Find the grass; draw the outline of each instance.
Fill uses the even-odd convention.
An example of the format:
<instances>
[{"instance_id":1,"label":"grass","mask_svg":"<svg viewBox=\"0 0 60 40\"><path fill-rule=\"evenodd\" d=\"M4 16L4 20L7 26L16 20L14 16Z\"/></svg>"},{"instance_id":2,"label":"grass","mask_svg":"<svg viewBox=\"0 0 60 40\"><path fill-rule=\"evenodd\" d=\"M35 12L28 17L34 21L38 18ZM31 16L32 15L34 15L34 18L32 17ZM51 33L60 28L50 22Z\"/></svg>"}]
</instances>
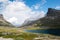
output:
<instances>
[{"instance_id":1,"label":"grass","mask_svg":"<svg viewBox=\"0 0 60 40\"><path fill-rule=\"evenodd\" d=\"M40 38L43 37L41 40L45 39L44 38L44 37L48 37L47 40L48 38L52 39L58 37L58 36L56 36L48 34L40 34L32 33L24 32L25 29L20 28L16 28L6 27L0 27L0 37L9 38L13 38L15 40L34 40L32 39L36 38L40 36ZM60 37L60 36L59 36L59 37Z\"/></svg>"},{"instance_id":2,"label":"grass","mask_svg":"<svg viewBox=\"0 0 60 40\"><path fill-rule=\"evenodd\" d=\"M35 30L42 29L40 30L46 29L48 28L44 28L36 27L28 27L24 29L31 30Z\"/></svg>"},{"instance_id":3,"label":"grass","mask_svg":"<svg viewBox=\"0 0 60 40\"><path fill-rule=\"evenodd\" d=\"M31 40L36 37L38 36L36 34L28 33L24 32L23 29L19 28L14 28L4 27L0 27L0 37L8 38L12 38L16 40L20 40L18 39L23 40L23 39L26 40Z\"/></svg>"},{"instance_id":4,"label":"grass","mask_svg":"<svg viewBox=\"0 0 60 40\"><path fill-rule=\"evenodd\" d=\"M35 27L28 27L24 29L31 30L36 30L40 29L41 30L52 29L60 29L60 28L47 28Z\"/></svg>"}]
</instances>

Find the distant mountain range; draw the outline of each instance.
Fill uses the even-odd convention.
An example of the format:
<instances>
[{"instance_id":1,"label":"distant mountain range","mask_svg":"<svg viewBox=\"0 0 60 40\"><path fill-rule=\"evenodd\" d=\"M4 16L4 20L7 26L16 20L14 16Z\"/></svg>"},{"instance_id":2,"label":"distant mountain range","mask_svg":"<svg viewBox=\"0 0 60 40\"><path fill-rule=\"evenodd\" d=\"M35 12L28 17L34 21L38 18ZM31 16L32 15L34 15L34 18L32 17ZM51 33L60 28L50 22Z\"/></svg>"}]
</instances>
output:
<instances>
[{"instance_id":1,"label":"distant mountain range","mask_svg":"<svg viewBox=\"0 0 60 40\"><path fill-rule=\"evenodd\" d=\"M33 27L31 26L36 27L43 27L47 28L45 27L52 28L60 28L60 10L57 10L52 8L48 8L48 10L46 16L42 18L38 19L34 21L33 19L33 21L28 19L26 20L25 21L22 25L21 27L30 27L28 26ZM0 26L8 26L13 27L11 26L15 27L13 25L5 20L2 14L0 14Z\"/></svg>"},{"instance_id":2,"label":"distant mountain range","mask_svg":"<svg viewBox=\"0 0 60 40\"><path fill-rule=\"evenodd\" d=\"M0 14L0 26L12 27L15 27L13 25L5 20L2 14Z\"/></svg>"},{"instance_id":3,"label":"distant mountain range","mask_svg":"<svg viewBox=\"0 0 60 40\"><path fill-rule=\"evenodd\" d=\"M60 10L57 10L52 8L48 8L48 10L46 16L37 20L33 21L27 20L24 22L23 26L33 26L33 25L37 27L41 27L54 28L60 28Z\"/></svg>"}]
</instances>

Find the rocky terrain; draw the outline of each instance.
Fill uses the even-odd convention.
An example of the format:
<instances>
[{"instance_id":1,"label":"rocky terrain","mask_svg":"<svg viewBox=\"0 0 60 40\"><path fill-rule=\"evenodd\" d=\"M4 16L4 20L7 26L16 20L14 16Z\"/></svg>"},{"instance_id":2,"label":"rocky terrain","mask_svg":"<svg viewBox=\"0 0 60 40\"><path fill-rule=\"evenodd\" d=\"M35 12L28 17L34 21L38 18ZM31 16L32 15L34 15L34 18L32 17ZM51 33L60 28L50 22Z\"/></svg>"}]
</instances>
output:
<instances>
[{"instance_id":1,"label":"rocky terrain","mask_svg":"<svg viewBox=\"0 0 60 40\"><path fill-rule=\"evenodd\" d=\"M14 40L11 38L6 38L0 37L0 40Z\"/></svg>"},{"instance_id":2,"label":"rocky terrain","mask_svg":"<svg viewBox=\"0 0 60 40\"><path fill-rule=\"evenodd\" d=\"M49 8L46 16L45 17L40 19L40 21L43 27L44 26L51 28L60 28L60 10L56 10L56 9Z\"/></svg>"}]
</instances>

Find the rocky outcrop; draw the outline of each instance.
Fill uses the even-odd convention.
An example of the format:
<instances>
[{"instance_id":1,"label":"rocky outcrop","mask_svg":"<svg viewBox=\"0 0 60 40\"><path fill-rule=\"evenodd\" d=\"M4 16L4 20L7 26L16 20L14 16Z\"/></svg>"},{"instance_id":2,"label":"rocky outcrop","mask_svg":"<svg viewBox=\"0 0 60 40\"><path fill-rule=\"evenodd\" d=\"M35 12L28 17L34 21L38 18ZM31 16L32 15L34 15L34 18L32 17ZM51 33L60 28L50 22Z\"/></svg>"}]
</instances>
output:
<instances>
[{"instance_id":1,"label":"rocky outcrop","mask_svg":"<svg viewBox=\"0 0 60 40\"><path fill-rule=\"evenodd\" d=\"M52 9L53 8L48 8L47 16L55 16L53 17L57 16L60 16L60 10Z\"/></svg>"},{"instance_id":2,"label":"rocky outcrop","mask_svg":"<svg viewBox=\"0 0 60 40\"><path fill-rule=\"evenodd\" d=\"M0 40L14 40L11 38L6 38L0 37Z\"/></svg>"},{"instance_id":3,"label":"rocky outcrop","mask_svg":"<svg viewBox=\"0 0 60 40\"><path fill-rule=\"evenodd\" d=\"M49 8L47 14L44 18L40 19L42 26L46 26L50 28L60 28L60 10L56 10L56 9Z\"/></svg>"}]
</instances>

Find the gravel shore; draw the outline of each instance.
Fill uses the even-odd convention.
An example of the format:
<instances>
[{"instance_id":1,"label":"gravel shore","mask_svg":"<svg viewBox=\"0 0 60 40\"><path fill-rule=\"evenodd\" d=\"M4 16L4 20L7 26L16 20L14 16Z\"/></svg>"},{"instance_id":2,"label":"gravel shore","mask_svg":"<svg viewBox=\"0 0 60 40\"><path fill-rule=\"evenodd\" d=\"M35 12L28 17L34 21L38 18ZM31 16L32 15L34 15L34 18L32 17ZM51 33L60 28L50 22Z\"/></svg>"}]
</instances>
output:
<instances>
[{"instance_id":1,"label":"gravel shore","mask_svg":"<svg viewBox=\"0 0 60 40\"><path fill-rule=\"evenodd\" d=\"M11 38L6 38L0 37L0 40L14 40Z\"/></svg>"}]
</instances>

